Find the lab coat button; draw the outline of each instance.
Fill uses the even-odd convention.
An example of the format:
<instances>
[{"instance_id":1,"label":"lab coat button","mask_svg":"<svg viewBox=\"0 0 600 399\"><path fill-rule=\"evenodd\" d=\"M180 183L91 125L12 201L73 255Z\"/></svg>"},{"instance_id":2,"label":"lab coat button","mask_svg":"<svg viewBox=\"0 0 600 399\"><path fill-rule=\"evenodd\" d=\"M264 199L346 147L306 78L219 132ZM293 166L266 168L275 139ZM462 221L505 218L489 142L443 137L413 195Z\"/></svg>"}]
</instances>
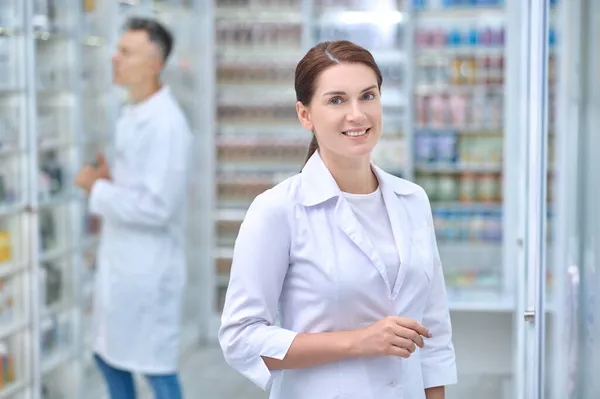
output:
<instances>
[{"instance_id":1,"label":"lab coat button","mask_svg":"<svg viewBox=\"0 0 600 399\"><path fill-rule=\"evenodd\" d=\"M393 380L389 382L388 383L387 385L391 387L395 387L397 385L397 381L395 380Z\"/></svg>"}]
</instances>

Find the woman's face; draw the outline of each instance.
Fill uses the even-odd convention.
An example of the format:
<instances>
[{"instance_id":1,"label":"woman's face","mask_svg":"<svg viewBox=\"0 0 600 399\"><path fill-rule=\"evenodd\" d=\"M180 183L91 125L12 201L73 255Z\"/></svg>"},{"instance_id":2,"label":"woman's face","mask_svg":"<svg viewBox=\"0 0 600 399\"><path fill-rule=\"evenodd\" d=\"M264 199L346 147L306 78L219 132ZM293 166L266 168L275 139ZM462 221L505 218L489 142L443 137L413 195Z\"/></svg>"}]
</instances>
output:
<instances>
[{"instance_id":1,"label":"woman's face","mask_svg":"<svg viewBox=\"0 0 600 399\"><path fill-rule=\"evenodd\" d=\"M297 107L298 115L303 125L306 129L314 131L319 143L319 149L322 155L347 158L370 158L370 154L380 137L382 129L382 111L376 73L369 67L359 63L342 63L328 68L322 72L318 78L315 92L310 104L305 106L298 102Z\"/></svg>"}]
</instances>

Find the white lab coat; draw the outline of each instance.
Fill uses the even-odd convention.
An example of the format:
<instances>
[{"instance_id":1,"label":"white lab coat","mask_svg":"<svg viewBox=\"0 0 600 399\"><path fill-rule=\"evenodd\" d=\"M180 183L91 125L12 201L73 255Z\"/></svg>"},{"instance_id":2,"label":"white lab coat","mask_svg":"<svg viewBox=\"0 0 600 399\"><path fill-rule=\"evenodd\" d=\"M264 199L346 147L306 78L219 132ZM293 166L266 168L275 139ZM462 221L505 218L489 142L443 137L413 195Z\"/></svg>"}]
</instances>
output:
<instances>
[{"instance_id":1,"label":"white lab coat","mask_svg":"<svg viewBox=\"0 0 600 399\"><path fill-rule=\"evenodd\" d=\"M417 185L386 173L373 165L383 194L402 264L395 285L390 287L385 267L317 151L298 175L293 176L257 197L247 212L235 244L230 280L219 333L220 343L227 363L263 389L271 389L270 399L425 399L424 388L453 384L458 380L445 285L433 227L430 205L424 190ZM269 371L260 356L283 359L297 334L359 329L392 314L418 320L433 333L433 338L425 339L425 348L416 350L408 359L388 357L350 359L311 368Z\"/></svg>"},{"instance_id":2,"label":"white lab coat","mask_svg":"<svg viewBox=\"0 0 600 399\"><path fill-rule=\"evenodd\" d=\"M111 365L131 371L148 374L162 374L175 372L177 368L180 332L180 316L186 273L185 242L185 216L189 154L192 137L183 114L166 86L142 103L125 107L116 128L115 161L112 170L112 181L101 180L95 184L90 194L89 207L90 212L101 217L102 228L98 253L94 298L94 326L93 349Z\"/></svg>"}]
</instances>

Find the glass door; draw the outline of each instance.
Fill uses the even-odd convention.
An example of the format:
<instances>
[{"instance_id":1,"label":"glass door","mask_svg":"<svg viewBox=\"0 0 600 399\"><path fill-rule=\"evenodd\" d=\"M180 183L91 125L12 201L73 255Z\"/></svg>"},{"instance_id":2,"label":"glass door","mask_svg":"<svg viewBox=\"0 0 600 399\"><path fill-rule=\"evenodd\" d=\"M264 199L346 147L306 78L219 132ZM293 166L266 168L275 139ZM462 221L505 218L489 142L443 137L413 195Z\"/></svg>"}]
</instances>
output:
<instances>
[{"instance_id":1,"label":"glass door","mask_svg":"<svg viewBox=\"0 0 600 399\"><path fill-rule=\"evenodd\" d=\"M519 134L516 147L518 175L515 182L518 200L517 239L515 243L517 276L516 349L516 398L541 399L545 393L546 372L547 312L546 296L548 285L547 277L548 249L547 221L548 201L548 174L552 169L548 162L549 131L550 95L549 61L550 47L549 29L550 25L550 0L533 2L521 2L515 15L521 23L520 54L518 77L520 108L514 116L518 118Z\"/></svg>"},{"instance_id":2,"label":"glass door","mask_svg":"<svg viewBox=\"0 0 600 399\"><path fill-rule=\"evenodd\" d=\"M600 277L597 272L600 247L600 213L598 207L598 184L600 173L596 150L600 142L598 131L600 105L598 85L600 81L600 52L597 47L600 40L600 4L591 0L577 0L560 8L561 57L559 61L558 100L558 121L556 200L556 250L553 254L556 261L556 314L551 316L549 325L552 338L548 347L549 357L552 361L545 397L555 399L569 398L586 399L596 397L600 386L597 376L600 369L600 343L597 336L600 331L598 320L600 312L595 304L600 287Z\"/></svg>"}]
</instances>

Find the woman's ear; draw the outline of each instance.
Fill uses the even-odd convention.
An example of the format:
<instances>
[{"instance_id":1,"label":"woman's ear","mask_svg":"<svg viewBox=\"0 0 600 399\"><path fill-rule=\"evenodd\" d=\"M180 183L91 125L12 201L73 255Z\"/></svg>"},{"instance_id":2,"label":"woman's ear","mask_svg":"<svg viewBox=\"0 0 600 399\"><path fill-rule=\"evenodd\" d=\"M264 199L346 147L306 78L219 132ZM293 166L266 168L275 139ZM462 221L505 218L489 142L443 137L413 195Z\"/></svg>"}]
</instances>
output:
<instances>
[{"instance_id":1,"label":"woman's ear","mask_svg":"<svg viewBox=\"0 0 600 399\"><path fill-rule=\"evenodd\" d=\"M306 130L313 131L313 125L311 121L310 112L307 106L305 106L302 102L298 101L297 101L296 105L296 109L299 121L300 121L302 125Z\"/></svg>"}]
</instances>

